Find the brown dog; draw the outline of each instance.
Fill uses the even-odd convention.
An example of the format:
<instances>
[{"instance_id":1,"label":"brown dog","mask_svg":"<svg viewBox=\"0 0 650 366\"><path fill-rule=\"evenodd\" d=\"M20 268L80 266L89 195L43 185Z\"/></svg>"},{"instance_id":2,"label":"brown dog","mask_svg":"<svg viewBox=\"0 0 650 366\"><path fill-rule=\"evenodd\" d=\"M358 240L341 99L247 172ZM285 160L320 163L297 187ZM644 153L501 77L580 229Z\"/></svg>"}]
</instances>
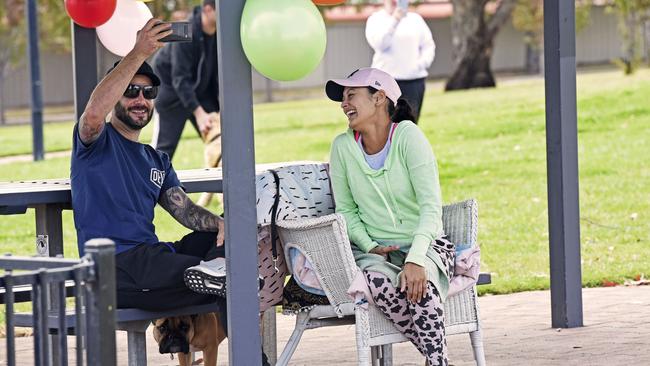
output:
<instances>
[{"instance_id":1,"label":"brown dog","mask_svg":"<svg viewBox=\"0 0 650 366\"><path fill-rule=\"evenodd\" d=\"M202 135L204 146L204 163L207 168L215 168L221 165L221 130L220 115L215 112L210 113L212 123L212 127L206 134ZM202 194L197 202L198 205L205 207L209 204L213 196L213 193L207 193L202 193Z\"/></svg>"},{"instance_id":2,"label":"brown dog","mask_svg":"<svg viewBox=\"0 0 650 366\"><path fill-rule=\"evenodd\" d=\"M154 321L153 335L159 346L159 351L161 354L168 353L176 353L181 366L188 366L192 365L192 354L189 352L199 351L203 352L204 365L209 366L216 366L217 362L218 346L226 337L217 313L207 313L198 315L163 318Z\"/></svg>"}]
</instances>

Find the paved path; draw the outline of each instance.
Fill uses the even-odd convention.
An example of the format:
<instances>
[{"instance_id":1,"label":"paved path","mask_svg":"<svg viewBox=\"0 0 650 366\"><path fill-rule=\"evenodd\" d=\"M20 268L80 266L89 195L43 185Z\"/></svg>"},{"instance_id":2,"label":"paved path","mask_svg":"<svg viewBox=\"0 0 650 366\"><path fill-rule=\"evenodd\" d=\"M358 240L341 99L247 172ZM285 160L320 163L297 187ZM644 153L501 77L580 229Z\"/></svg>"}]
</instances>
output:
<instances>
[{"instance_id":1,"label":"paved path","mask_svg":"<svg viewBox=\"0 0 650 366\"><path fill-rule=\"evenodd\" d=\"M12 156L0 157L0 165L21 162L27 162L25 163L33 162L33 154L23 154L21 155L16 155ZM71 151L67 151L47 152L45 154L45 161L53 158L64 157L68 157L71 155Z\"/></svg>"},{"instance_id":2,"label":"paved path","mask_svg":"<svg viewBox=\"0 0 650 366\"><path fill-rule=\"evenodd\" d=\"M550 293L546 291L527 292L508 295L484 296L479 299L486 356L488 365L591 365L650 365L650 286L633 286L589 289L583 290L584 327L569 329L550 329ZM354 327L350 326L341 326L331 328L310 330L306 332L292 360L291 365L355 365ZM468 335L455 335L448 338L451 365L462 366L474 364ZM424 360L409 343L404 343L393 346L394 365L424 365ZM149 331L148 354L151 365L178 365L178 360L159 353ZM283 347L293 328L294 317L278 315L278 336L279 348ZM32 338L20 338L18 344L20 365L32 364ZM119 331L118 340L118 365L126 365L126 334ZM219 365L227 365L227 343L222 343L219 354ZM5 346L0 348L0 363L4 360ZM70 338L71 345L75 338Z\"/></svg>"}]
</instances>

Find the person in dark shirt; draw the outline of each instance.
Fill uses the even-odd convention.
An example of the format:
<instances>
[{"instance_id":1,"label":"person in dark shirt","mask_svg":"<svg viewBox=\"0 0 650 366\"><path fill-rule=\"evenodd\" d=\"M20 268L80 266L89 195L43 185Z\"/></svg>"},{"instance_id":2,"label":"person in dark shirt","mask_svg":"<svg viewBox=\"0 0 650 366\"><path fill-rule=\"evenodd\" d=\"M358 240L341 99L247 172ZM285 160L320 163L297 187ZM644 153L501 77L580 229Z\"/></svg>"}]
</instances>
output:
<instances>
[{"instance_id":1,"label":"person in dark shirt","mask_svg":"<svg viewBox=\"0 0 650 366\"><path fill-rule=\"evenodd\" d=\"M204 0L202 6L195 7L189 20L192 30L192 42L171 42L161 49L155 57L153 62L154 70L161 78L160 92L155 104L159 117L159 124L154 130L152 146L173 158L186 122L189 119L201 138L205 137L211 128L220 128L218 115L219 109L218 99L219 91L217 65L216 21L215 0Z\"/></svg>"},{"instance_id":2,"label":"person in dark shirt","mask_svg":"<svg viewBox=\"0 0 650 366\"><path fill-rule=\"evenodd\" d=\"M169 24L158 24L159 20L151 19L138 34L134 48L108 72L94 90L84 112L74 128L73 152L71 160L71 182L74 219L78 235L79 252L82 256L85 241L95 238L109 238L116 243L116 269L117 303L118 308L133 307L151 310L163 310L218 301L225 315L225 299L210 291L196 292L185 286L184 272L191 267L196 271L205 263L224 260L224 220L192 202L185 193L167 154L139 142L140 131L151 119L160 80L145 60L164 45L159 40L171 32ZM153 224L155 204L161 205L177 222L194 231L176 242L162 242L157 238ZM110 122L105 122L110 112Z\"/></svg>"},{"instance_id":3,"label":"person in dark shirt","mask_svg":"<svg viewBox=\"0 0 650 366\"><path fill-rule=\"evenodd\" d=\"M114 65L93 91L84 111L74 128L71 164L71 188L74 217L80 255L84 252L83 246L86 241L95 238L109 238L116 243L116 280L118 308L132 307L155 311L160 311L217 301L220 309L219 315L223 329L227 332L225 280L224 220L192 202L185 193L167 154L139 142L140 130L150 122L161 80L145 60L164 45L160 39L170 34L170 25L151 18L137 34L135 46L125 57ZM156 235L153 223L155 205L160 204L177 222L194 231L175 242L161 242ZM268 365L268 360L264 354L261 364ZM110 122L105 121L110 112Z\"/></svg>"}]
</instances>

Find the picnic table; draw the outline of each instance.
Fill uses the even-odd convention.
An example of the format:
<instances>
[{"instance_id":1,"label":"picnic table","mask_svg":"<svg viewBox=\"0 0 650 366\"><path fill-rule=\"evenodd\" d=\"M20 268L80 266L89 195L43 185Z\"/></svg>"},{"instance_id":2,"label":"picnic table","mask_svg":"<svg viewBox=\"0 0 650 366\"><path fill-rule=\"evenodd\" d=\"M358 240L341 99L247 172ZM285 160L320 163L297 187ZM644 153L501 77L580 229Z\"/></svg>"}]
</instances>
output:
<instances>
[{"instance_id":1,"label":"picnic table","mask_svg":"<svg viewBox=\"0 0 650 366\"><path fill-rule=\"evenodd\" d=\"M23 214L29 209L34 209L36 217L36 247L39 255L53 257L63 254L63 242L62 211L68 209L72 209L70 179L58 179L26 180L20 181L0 182L0 215ZM142 311L138 309L120 309L118 316L118 329L129 331L129 365L146 365L145 339L144 332L150 322L141 319L153 319L158 317L175 315L175 312L156 313ZM221 168L202 168L204 169L177 170L177 175L187 193L212 192L217 193L223 192L223 173ZM275 360L276 349L275 324L275 313L268 310L264 319L264 347L271 359ZM294 161L256 165L256 175L268 170L287 166L320 163L313 161ZM29 301L31 288L25 288L19 296L21 301ZM178 310L183 311L196 310L194 306ZM4 293L0 293L0 299L4 300ZM25 319L26 324L31 320Z\"/></svg>"},{"instance_id":2,"label":"picnic table","mask_svg":"<svg viewBox=\"0 0 650 366\"><path fill-rule=\"evenodd\" d=\"M36 247L39 255L53 257L63 253L63 243L62 210L71 209L71 190L69 178L59 179L28 180L5 182L0 182L0 215L19 214L24 214L28 208L34 208L36 219ZM221 168L202 168L204 169L178 170L176 174L188 193L211 192L223 192L223 174ZM263 164L256 165L256 175L270 169L274 169L285 166L319 163L312 161L295 161Z\"/></svg>"}]
</instances>

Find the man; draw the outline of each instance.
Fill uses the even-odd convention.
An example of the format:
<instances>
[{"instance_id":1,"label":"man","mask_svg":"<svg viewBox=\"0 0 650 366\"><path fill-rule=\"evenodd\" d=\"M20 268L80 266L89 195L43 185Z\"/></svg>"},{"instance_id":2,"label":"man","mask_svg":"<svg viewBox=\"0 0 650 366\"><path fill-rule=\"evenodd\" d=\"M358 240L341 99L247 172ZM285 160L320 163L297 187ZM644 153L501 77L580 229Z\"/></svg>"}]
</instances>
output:
<instances>
[{"instance_id":1,"label":"man","mask_svg":"<svg viewBox=\"0 0 650 366\"><path fill-rule=\"evenodd\" d=\"M219 128L218 114L219 110L218 97L219 90L217 68L216 19L215 0L204 0L202 6L197 6L189 20L192 28L192 42L172 42L165 46L156 56L154 60L154 70L161 77L160 94L156 101L156 109L159 115L159 123L154 133L152 145L157 149L166 153L173 158L176 149L186 122L188 118L202 139L212 127Z\"/></svg>"},{"instance_id":2,"label":"man","mask_svg":"<svg viewBox=\"0 0 650 366\"><path fill-rule=\"evenodd\" d=\"M116 244L117 307L135 307L150 310L163 310L198 304L220 301L225 315L225 300L212 295L210 289L196 293L184 285L184 271L190 267L199 270L205 267L200 260L224 257L224 219L196 205L187 197L166 154L138 142L141 129L149 123L160 80L145 60L164 45L159 39L171 33L169 24L162 24L156 19L150 19L138 33L134 48L109 71L93 92L83 114L75 127L71 168L72 201L80 255L83 255L83 245L89 239L103 237L112 239ZM195 231L176 242L160 242L156 236L153 221L156 202L160 205L180 223ZM221 271L222 276L217 285L225 284L225 272ZM112 109L110 122L104 122ZM216 259L205 263L216 263Z\"/></svg>"},{"instance_id":3,"label":"man","mask_svg":"<svg viewBox=\"0 0 650 366\"><path fill-rule=\"evenodd\" d=\"M384 7L370 16L367 21L365 30L367 41L374 51L372 66L386 72L395 78L402 92L402 96L410 105L414 113L415 119L414 123L418 123L425 90L425 82L428 75L428 69L434 60L435 52L435 44L430 30L423 18L417 13L408 11L408 4L410 0L384 0Z\"/></svg>"}]
</instances>

